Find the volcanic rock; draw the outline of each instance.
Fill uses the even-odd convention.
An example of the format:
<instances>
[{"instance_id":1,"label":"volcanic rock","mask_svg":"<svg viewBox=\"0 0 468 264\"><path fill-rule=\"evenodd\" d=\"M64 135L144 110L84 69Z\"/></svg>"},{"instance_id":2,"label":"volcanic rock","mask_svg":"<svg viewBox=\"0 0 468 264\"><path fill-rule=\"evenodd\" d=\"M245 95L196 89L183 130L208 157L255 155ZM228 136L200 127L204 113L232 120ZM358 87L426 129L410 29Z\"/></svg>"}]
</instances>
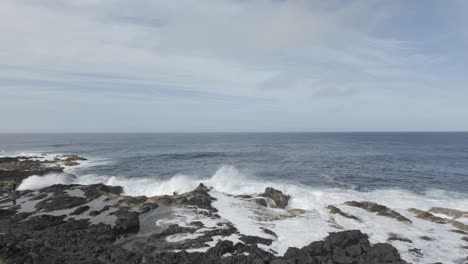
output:
<instances>
[{"instance_id":1,"label":"volcanic rock","mask_svg":"<svg viewBox=\"0 0 468 264\"><path fill-rule=\"evenodd\" d=\"M357 221L361 222L358 218L352 215L345 213L338 208L332 205L329 205L325 208L328 209L331 214L337 214L346 218L352 219Z\"/></svg>"},{"instance_id":2,"label":"volcanic rock","mask_svg":"<svg viewBox=\"0 0 468 264\"><path fill-rule=\"evenodd\" d=\"M383 205L377 204L378 203L363 201L365 202L350 201L343 203L348 206L357 207L377 214L378 215L393 218L399 221L411 223L412 221L399 213Z\"/></svg>"},{"instance_id":3,"label":"volcanic rock","mask_svg":"<svg viewBox=\"0 0 468 264\"><path fill-rule=\"evenodd\" d=\"M258 196L269 198L272 199L275 203L276 207L284 209L288 204L290 197L289 195L282 194L284 193L280 191L270 187L267 187L264 192Z\"/></svg>"}]
</instances>

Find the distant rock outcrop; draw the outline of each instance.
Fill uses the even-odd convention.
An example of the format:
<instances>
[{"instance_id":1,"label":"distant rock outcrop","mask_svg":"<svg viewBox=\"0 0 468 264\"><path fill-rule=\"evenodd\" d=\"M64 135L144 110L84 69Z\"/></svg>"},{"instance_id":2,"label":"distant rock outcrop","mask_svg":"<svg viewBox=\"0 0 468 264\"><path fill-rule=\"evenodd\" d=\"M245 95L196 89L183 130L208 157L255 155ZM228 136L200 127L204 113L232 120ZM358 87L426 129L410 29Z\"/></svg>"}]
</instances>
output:
<instances>
[{"instance_id":1,"label":"distant rock outcrop","mask_svg":"<svg viewBox=\"0 0 468 264\"><path fill-rule=\"evenodd\" d=\"M276 207L284 209L288 204L290 197L289 195L286 195L282 192L273 188L269 187L267 187L263 193L258 196L268 198L274 201ZM261 199L262 198L257 198L256 202L262 206L266 206L266 201L265 203L257 201Z\"/></svg>"},{"instance_id":2,"label":"distant rock outcrop","mask_svg":"<svg viewBox=\"0 0 468 264\"><path fill-rule=\"evenodd\" d=\"M345 205L360 208L370 212L375 213L378 215L393 218L399 221L411 223L412 221L399 213L383 205L378 204L373 202L364 201L362 202L352 201L348 201L343 204Z\"/></svg>"}]
</instances>

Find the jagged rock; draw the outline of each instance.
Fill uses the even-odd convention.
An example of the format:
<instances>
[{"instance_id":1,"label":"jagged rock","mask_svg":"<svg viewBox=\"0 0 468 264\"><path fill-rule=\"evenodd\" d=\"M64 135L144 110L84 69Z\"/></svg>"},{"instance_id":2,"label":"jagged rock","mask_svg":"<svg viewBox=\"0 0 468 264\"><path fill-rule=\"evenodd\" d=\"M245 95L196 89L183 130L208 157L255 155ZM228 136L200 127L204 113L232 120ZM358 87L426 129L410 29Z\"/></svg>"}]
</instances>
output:
<instances>
[{"instance_id":1,"label":"jagged rock","mask_svg":"<svg viewBox=\"0 0 468 264\"><path fill-rule=\"evenodd\" d=\"M217 212L216 208L212 207L212 201L216 200L208 194L209 189L204 185L201 182L198 187L194 191L175 195L169 196L171 195L155 196L150 198L150 200L159 205L174 206L180 207L183 206L196 206L200 208L206 209L213 212Z\"/></svg>"},{"instance_id":2,"label":"jagged rock","mask_svg":"<svg viewBox=\"0 0 468 264\"><path fill-rule=\"evenodd\" d=\"M219 257L220 257L227 253L232 253L235 249L234 250L234 245L232 241L228 241L222 240L217 243L215 247L209 249L207 253L208 255L213 256L213 255Z\"/></svg>"},{"instance_id":3,"label":"jagged rock","mask_svg":"<svg viewBox=\"0 0 468 264\"><path fill-rule=\"evenodd\" d=\"M422 257L423 255L423 253L421 249L416 248L412 248L408 250L408 252L417 257Z\"/></svg>"},{"instance_id":4,"label":"jagged rock","mask_svg":"<svg viewBox=\"0 0 468 264\"><path fill-rule=\"evenodd\" d=\"M418 218L430 221L436 223L441 224L445 224L449 222L449 220L447 219L435 216L432 214L426 211L421 210L414 208L409 208L408 211L415 214L417 218Z\"/></svg>"},{"instance_id":5,"label":"jagged rock","mask_svg":"<svg viewBox=\"0 0 468 264\"><path fill-rule=\"evenodd\" d=\"M389 244L385 244L379 243L380 244L375 244L369 251L365 259L365 263L374 264L372 263L387 264L394 263L394 264L398 263L405 264L406 262L402 260L396 248L395 248Z\"/></svg>"},{"instance_id":6,"label":"jagged rock","mask_svg":"<svg viewBox=\"0 0 468 264\"><path fill-rule=\"evenodd\" d=\"M280 191L270 187L267 187L264 192L258 196L265 197L272 199L275 203L275 204L278 208L282 208L284 209L288 204L290 197L289 195L282 194L284 193Z\"/></svg>"},{"instance_id":7,"label":"jagged rock","mask_svg":"<svg viewBox=\"0 0 468 264\"><path fill-rule=\"evenodd\" d=\"M465 224L461 222L454 220L451 221L452 226L453 226L463 231L468 231L468 225Z\"/></svg>"},{"instance_id":8,"label":"jagged rock","mask_svg":"<svg viewBox=\"0 0 468 264\"><path fill-rule=\"evenodd\" d=\"M352 219L357 221L362 222L358 218L352 215L345 213L338 208L332 205L329 205L325 208L328 209L331 214L337 214L346 218Z\"/></svg>"},{"instance_id":9,"label":"jagged rock","mask_svg":"<svg viewBox=\"0 0 468 264\"><path fill-rule=\"evenodd\" d=\"M71 215L79 215L86 211L90 209L90 207L88 206L81 206L79 207L72 212Z\"/></svg>"},{"instance_id":10,"label":"jagged rock","mask_svg":"<svg viewBox=\"0 0 468 264\"><path fill-rule=\"evenodd\" d=\"M387 240L390 241L398 241L410 243L413 243L412 240L409 239L401 235L394 233L389 233L389 236Z\"/></svg>"},{"instance_id":11,"label":"jagged rock","mask_svg":"<svg viewBox=\"0 0 468 264\"><path fill-rule=\"evenodd\" d=\"M255 203L261 206L266 207L267 207L267 203L265 199L263 198L257 198L253 200L255 201Z\"/></svg>"},{"instance_id":12,"label":"jagged rock","mask_svg":"<svg viewBox=\"0 0 468 264\"><path fill-rule=\"evenodd\" d=\"M377 204L378 203L363 201L365 202L350 201L343 203L348 206L356 207L378 214L376 215L384 216L396 219L399 221L411 223L412 221L399 213L383 205Z\"/></svg>"},{"instance_id":13,"label":"jagged rock","mask_svg":"<svg viewBox=\"0 0 468 264\"><path fill-rule=\"evenodd\" d=\"M288 249L283 258L288 263L395 263L405 263L401 258L397 250L389 244L378 244L371 246L366 235L357 230L352 230L335 233L332 233L322 241L314 242L307 246L301 249L293 248Z\"/></svg>"},{"instance_id":14,"label":"jagged rock","mask_svg":"<svg viewBox=\"0 0 468 264\"><path fill-rule=\"evenodd\" d=\"M94 210L90 212L89 215L92 216L96 216L101 214L101 212L96 210Z\"/></svg>"},{"instance_id":15,"label":"jagged rock","mask_svg":"<svg viewBox=\"0 0 468 264\"><path fill-rule=\"evenodd\" d=\"M267 234L274 236L276 238L278 237L276 233L269 229L262 227L260 229Z\"/></svg>"},{"instance_id":16,"label":"jagged rock","mask_svg":"<svg viewBox=\"0 0 468 264\"><path fill-rule=\"evenodd\" d=\"M300 215L305 214L306 211L302 209L298 208L295 208L287 210L288 212L289 213L295 216L296 216Z\"/></svg>"},{"instance_id":17,"label":"jagged rock","mask_svg":"<svg viewBox=\"0 0 468 264\"><path fill-rule=\"evenodd\" d=\"M75 166L79 165L79 163L75 161L65 160L63 163L63 165L68 166Z\"/></svg>"},{"instance_id":18,"label":"jagged rock","mask_svg":"<svg viewBox=\"0 0 468 264\"><path fill-rule=\"evenodd\" d=\"M157 208L158 208L158 204L154 203L145 203L141 206L140 207L139 212L142 213L146 213Z\"/></svg>"},{"instance_id":19,"label":"jagged rock","mask_svg":"<svg viewBox=\"0 0 468 264\"><path fill-rule=\"evenodd\" d=\"M33 157L5 157L0 159L0 181L13 181L19 184L23 179L33 175L44 175L48 173L55 172L63 172L63 168L57 164L52 166L46 162L37 160L33 160Z\"/></svg>"},{"instance_id":20,"label":"jagged rock","mask_svg":"<svg viewBox=\"0 0 468 264\"><path fill-rule=\"evenodd\" d=\"M83 161L87 160L86 158L76 155L62 155L61 157L63 160L64 165L68 166L72 166L77 165L80 163L77 161ZM75 164L73 165L66 165L68 164Z\"/></svg>"},{"instance_id":21,"label":"jagged rock","mask_svg":"<svg viewBox=\"0 0 468 264\"><path fill-rule=\"evenodd\" d=\"M259 244L270 245L272 244L272 240L256 236L242 236L238 239L245 243L250 245L255 244Z\"/></svg>"},{"instance_id":22,"label":"jagged rock","mask_svg":"<svg viewBox=\"0 0 468 264\"><path fill-rule=\"evenodd\" d=\"M121 209L113 213L110 215L114 215L118 218L115 220L115 224L114 229L118 231L120 233L136 233L138 232L140 228L139 223L139 215L137 212L131 211L127 209Z\"/></svg>"},{"instance_id":23,"label":"jagged rock","mask_svg":"<svg viewBox=\"0 0 468 264\"><path fill-rule=\"evenodd\" d=\"M236 195L233 197L237 198L244 199L250 199L253 197L250 195Z\"/></svg>"},{"instance_id":24,"label":"jagged rock","mask_svg":"<svg viewBox=\"0 0 468 264\"><path fill-rule=\"evenodd\" d=\"M82 185L78 185L78 188L83 191L86 198L91 199L95 199L102 195L111 196L117 196L122 194L124 189L120 186L113 186L105 185L101 183L96 183L98 184Z\"/></svg>"},{"instance_id":25,"label":"jagged rock","mask_svg":"<svg viewBox=\"0 0 468 264\"><path fill-rule=\"evenodd\" d=\"M460 218L463 217L468 217L468 212L449 208L437 207L433 207L428 210L428 211L432 213L440 214L444 214L454 219Z\"/></svg>"}]
</instances>

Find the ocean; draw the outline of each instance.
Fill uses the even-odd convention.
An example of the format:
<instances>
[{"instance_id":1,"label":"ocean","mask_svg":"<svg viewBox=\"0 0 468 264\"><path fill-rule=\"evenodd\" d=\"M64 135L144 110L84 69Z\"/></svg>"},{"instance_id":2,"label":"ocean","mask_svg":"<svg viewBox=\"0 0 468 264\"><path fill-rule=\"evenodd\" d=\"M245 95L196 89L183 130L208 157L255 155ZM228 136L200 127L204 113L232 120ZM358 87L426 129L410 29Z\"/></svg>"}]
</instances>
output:
<instances>
[{"instance_id":1,"label":"ocean","mask_svg":"<svg viewBox=\"0 0 468 264\"><path fill-rule=\"evenodd\" d=\"M240 231L254 235L264 222L253 217L251 208L242 201L234 199L231 195L261 193L267 187L272 186L292 196L288 208L299 208L313 213L303 217L267 223L269 228L278 234L279 239L272 246L276 252L283 253L290 246L300 247L324 237L333 230L328 224L331 216L323 208L329 204L339 205L350 200L378 202L385 205L412 219L414 223L410 225L372 214L364 214L362 209L349 209L350 213L358 214L363 219L362 223L350 223L332 219L345 229L360 229L369 234L371 242L387 242L388 233L400 233L412 240L411 244L398 241L392 243L408 261L423 263L440 261L444 263L458 263L467 253L459 234L450 231L452 226L437 224L416 218L406 210L413 207L424 210L434 207L445 207L468 211L468 133L442 132L406 133L182 133L114 134L0 134L0 156L78 154L90 159L76 167L67 168L66 173L77 175L75 179L66 175L51 175L27 178L19 187L25 189L33 189L56 183L76 183L85 184L101 182L112 185L122 185L127 195L156 195L178 193L192 190L201 182L213 188L212 195L218 199L215 203L221 216L234 223ZM418 238L425 235L433 237L434 241L424 241ZM424 252L423 256L416 255L411 248L418 248Z\"/></svg>"}]
</instances>

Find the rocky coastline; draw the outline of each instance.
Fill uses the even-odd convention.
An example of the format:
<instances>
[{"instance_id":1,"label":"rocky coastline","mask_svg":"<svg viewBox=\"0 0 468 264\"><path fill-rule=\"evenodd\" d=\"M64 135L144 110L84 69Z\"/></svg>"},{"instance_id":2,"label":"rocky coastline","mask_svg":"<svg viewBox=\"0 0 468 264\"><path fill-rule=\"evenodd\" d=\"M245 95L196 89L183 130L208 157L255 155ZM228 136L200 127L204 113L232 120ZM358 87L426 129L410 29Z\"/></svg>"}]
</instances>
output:
<instances>
[{"instance_id":1,"label":"rocky coastline","mask_svg":"<svg viewBox=\"0 0 468 264\"><path fill-rule=\"evenodd\" d=\"M278 236L271 230L264 228L265 237L242 234L235 225L221 217L212 203L217 199L210 194L210 187L201 184L192 191L184 193L149 197L143 196L126 196L122 187L101 184L83 185L74 184L64 185L58 184L36 190L12 190L27 176L63 172L65 167L77 165L86 158L75 155L65 155L49 160L43 160L33 157L22 157L0 158L0 263L175 263L250 263L255 264L332 263L405 263L397 249L389 243L371 244L367 235L359 230L345 230L331 233L321 241L313 242L301 248L291 247L282 255L267 248ZM264 192L255 196L243 195L234 198L248 200L261 207L286 208L290 197L279 190L268 188ZM343 204L410 224L411 220L385 206L369 202L350 201ZM459 218L468 216L466 212L436 208L428 212L416 209L411 209L418 217L433 221L438 221L432 213L454 214ZM347 214L334 205L330 205L326 207L332 214L354 221L361 221L360 217ZM466 225L453 219L440 224L453 225L454 232L467 235ZM284 217L301 217L302 209L289 209ZM405 241L404 237L398 234L389 234L389 240ZM170 220L182 215L187 221L183 222Z\"/></svg>"}]
</instances>

